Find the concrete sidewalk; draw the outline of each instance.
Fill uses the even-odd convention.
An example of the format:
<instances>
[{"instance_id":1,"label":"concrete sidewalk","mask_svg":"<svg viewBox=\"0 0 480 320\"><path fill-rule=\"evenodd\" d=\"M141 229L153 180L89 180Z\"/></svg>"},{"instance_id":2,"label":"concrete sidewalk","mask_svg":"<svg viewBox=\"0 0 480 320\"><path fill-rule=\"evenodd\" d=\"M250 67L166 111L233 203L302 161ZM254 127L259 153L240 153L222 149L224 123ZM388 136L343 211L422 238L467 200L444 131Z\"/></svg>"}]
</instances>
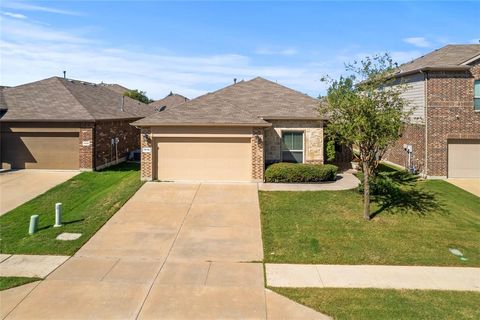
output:
<instances>
[{"instance_id":1,"label":"concrete sidewalk","mask_svg":"<svg viewBox=\"0 0 480 320\"><path fill-rule=\"evenodd\" d=\"M337 175L337 180L332 182L312 183L258 183L258 187L260 191L331 191L346 190L353 189L359 186L360 182L351 172L347 171L341 174Z\"/></svg>"},{"instance_id":2,"label":"concrete sidewalk","mask_svg":"<svg viewBox=\"0 0 480 320\"><path fill-rule=\"evenodd\" d=\"M70 258L70 256L37 255L18 255L0 254L0 276L5 277L33 277L44 278Z\"/></svg>"},{"instance_id":3,"label":"concrete sidewalk","mask_svg":"<svg viewBox=\"0 0 480 320\"><path fill-rule=\"evenodd\" d=\"M480 268L444 267L404 266L358 265L311 265L289 264L265 264L267 286L278 287L309 287L352 288L410 289L451 290L460 291L480 291Z\"/></svg>"}]
</instances>

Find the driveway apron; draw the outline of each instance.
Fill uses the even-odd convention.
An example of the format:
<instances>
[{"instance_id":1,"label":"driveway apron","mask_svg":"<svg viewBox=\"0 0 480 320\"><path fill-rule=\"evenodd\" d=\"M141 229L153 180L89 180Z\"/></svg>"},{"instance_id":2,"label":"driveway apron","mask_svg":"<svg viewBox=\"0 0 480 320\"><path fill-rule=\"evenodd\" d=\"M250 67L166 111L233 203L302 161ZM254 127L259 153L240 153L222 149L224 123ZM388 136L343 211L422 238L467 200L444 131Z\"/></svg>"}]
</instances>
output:
<instances>
[{"instance_id":1,"label":"driveway apron","mask_svg":"<svg viewBox=\"0 0 480 320\"><path fill-rule=\"evenodd\" d=\"M66 171L44 170L20 170L16 171L9 171L0 173L0 216L45 192L57 185L64 182L80 173L79 171Z\"/></svg>"},{"instance_id":2,"label":"driveway apron","mask_svg":"<svg viewBox=\"0 0 480 320\"><path fill-rule=\"evenodd\" d=\"M155 183L146 183L105 226L71 258L37 286L7 315L7 319L41 318L46 319L96 318L109 319L157 319L218 318L265 319L267 312L262 263L263 258L258 200L256 184L201 184Z\"/></svg>"}]
</instances>

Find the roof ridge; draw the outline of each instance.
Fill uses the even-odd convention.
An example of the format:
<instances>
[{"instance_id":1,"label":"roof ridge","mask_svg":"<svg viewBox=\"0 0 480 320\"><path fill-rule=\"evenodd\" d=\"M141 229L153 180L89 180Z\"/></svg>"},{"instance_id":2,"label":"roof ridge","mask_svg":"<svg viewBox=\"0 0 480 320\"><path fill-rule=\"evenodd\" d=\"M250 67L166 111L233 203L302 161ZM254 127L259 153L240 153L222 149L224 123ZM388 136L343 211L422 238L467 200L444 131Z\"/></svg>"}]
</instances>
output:
<instances>
[{"instance_id":1,"label":"roof ridge","mask_svg":"<svg viewBox=\"0 0 480 320\"><path fill-rule=\"evenodd\" d=\"M95 120L95 118L93 114L81 103L69 88L65 85L64 81L72 81L72 84L74 80L72 79L63 79L62 81L62 78L54 76L56 77L52 77L61 84L68 92L78 104L80 106L90 115L91 118Z\"/></svg>"},{"instance_id":2,"label":"roof ridge","mask_svg":"<svg viewBox=\"0 0 480 320\"><path fill-rule=\"evenodd\" d=\"M261 80L266 81L273 84L288 90L302 95L310 98L314 100L319 100L316 98L312 97L309 95L300 91L293 89L277 82L275 82L260 76L248 81L252 81L257 79Z\"/></svg>"}]
</instances>

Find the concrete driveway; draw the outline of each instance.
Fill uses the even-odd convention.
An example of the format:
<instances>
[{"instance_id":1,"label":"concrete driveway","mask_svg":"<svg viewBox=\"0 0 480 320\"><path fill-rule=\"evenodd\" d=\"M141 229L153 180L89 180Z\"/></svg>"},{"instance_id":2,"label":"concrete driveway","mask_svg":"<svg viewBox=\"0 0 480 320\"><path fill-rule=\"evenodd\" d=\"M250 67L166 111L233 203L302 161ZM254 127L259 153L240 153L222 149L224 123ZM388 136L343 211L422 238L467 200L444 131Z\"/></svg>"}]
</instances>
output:
<instances>
[{"instance_id":1,"label":"concrete driveway","mask_svg":"<svg viewBox=\"0 0 480 320\"><path fill-rule=\"evenodd\" d=\"M0 173L0 216L22 204L47 191L57 185L71 178L79 173L79 171L62 171L40 170L17 170L13 171L8 171Z\"/></svg>"},{"instance_id":2,"label":"concrete driveway","mask_svg":"<svg viewBox=\"0 0 480 320\"><path fill-rule=\"evenodd\" d=\"M446 180L446 181L471 193L479 197L480 197L480 178L462 179L458 178L458 179L454 178L450 178Z\"/></svg>"},{"instance_id":3,"label":"concrete driveway","mask_svg":"<svg viewBox=\"0 0 480 320\"><path fill-rule=\"evenodd\" d=\"M256 184L185 184L152 182L145 184L107 224L75 255L32 290L25 299L8 311L7 319L55 318L146 319L262 319L276 317L306 319L320 319L322 315L265 289L262 260L263 256L257 188Z\"/></svg>"}]
</instances>

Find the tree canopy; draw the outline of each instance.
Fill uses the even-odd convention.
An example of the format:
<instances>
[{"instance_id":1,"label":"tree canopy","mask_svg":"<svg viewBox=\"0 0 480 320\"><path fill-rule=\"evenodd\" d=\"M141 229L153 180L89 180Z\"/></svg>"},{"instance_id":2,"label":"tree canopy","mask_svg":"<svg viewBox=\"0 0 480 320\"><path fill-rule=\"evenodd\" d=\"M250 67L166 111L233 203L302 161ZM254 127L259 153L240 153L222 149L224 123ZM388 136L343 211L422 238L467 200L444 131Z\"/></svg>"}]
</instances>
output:
<instances>
[{"instance_id":1,"label":"tree canopy","mask_svg":"<svg viewBox=\"0 0 480 320\"><path fill-rule=\"evenodd\" d=\"M152 102L155 101L151 99L147 96L145 91L141 91L137 89L135 89L133 90L125 91L124 96L127 96L131 98L147 104Z\"/></svg>"},{"instance_id":2,"label":"tree canopy","mask_svg":"<svg viewBox=\"0 0 480 320\"><path fill-rule=\"evenodd\" d=\"M403 122L407 120L409 113L405 111L408 103L401 95L406 89L406 85L392 76L397 66L388 54L367 57L363 60L346 65L346 71L350 74L334 79L327 77L322 80L329 82L326 99L321 103L320 112L328 115L329 120L325 131L328 139L334 139L344 144L358 148L361 167L364 174L364 216L368 221L370 208L369 176L375 174L379 162L390 145L399 138L402 131Z\"/></svg>"}]
</instances>

